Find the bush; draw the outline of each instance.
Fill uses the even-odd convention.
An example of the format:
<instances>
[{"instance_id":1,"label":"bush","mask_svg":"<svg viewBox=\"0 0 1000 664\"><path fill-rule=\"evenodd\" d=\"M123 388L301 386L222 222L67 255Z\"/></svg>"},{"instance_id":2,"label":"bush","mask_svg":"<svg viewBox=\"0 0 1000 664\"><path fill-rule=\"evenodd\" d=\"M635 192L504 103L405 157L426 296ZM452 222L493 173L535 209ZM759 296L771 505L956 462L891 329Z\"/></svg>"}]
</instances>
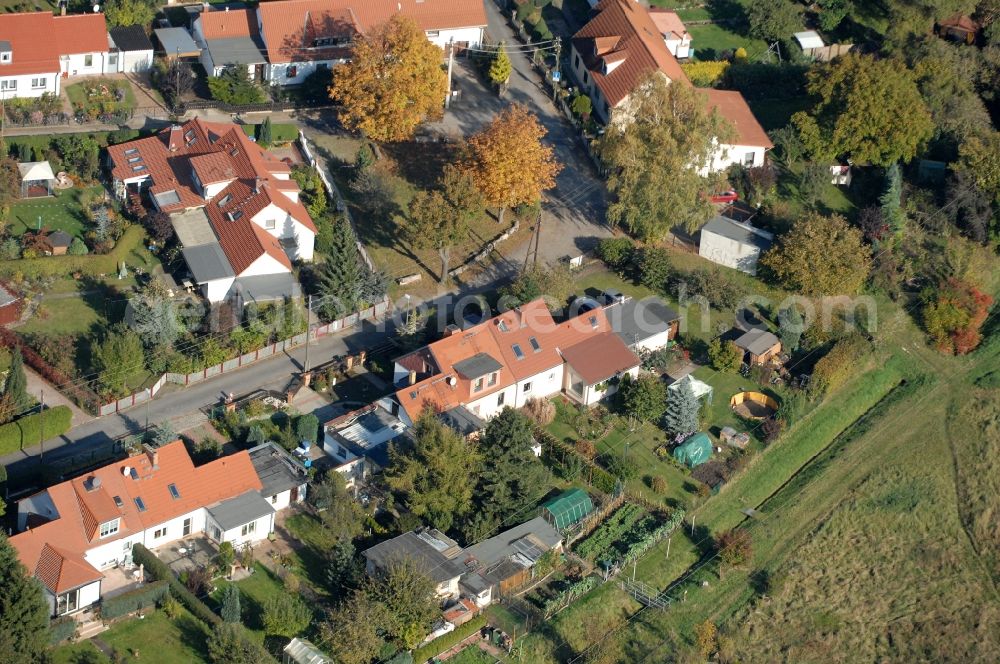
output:
<instances>
[{"instance_id":1,"label":"bush","mask_svg":"<svg viewBox=\"0 0 1000 664\"><path fill-rule=\"evenodd\" d=\"M7 454L16 452L26 447L30 448L43 440L61 435L70 429L72 416L70 409L66 406L58 406L44 411L22 417L12 422L0 426L0 454Z\"/></svg>"},{"instance_id":2,"label":"bush","mask_svg":"<svg viewBox=\"0 0 1000 664\"><path fill-rule=\"evenodd\" d=\"M75 634L77 626L76 620L71 616L64 616L54 620L49 623L49 644L56 645L70 638Z\"/></svg>"},{"instance_id":3,"label":"bush","mask_svg":"<svg viewBox=\"0 0 1000 664\"><path fill-rule=\"evenodd\" d=\"M866 357L870 350L870 345L861 335L852 335L838 341L825 356L816 363L809 385L809 390L812 396L821 397L828 393L836 390L854 374L857 367L857 358Z\"/></svg>"},{"instance_id":4,"label":"bush","mask_svg":"<svg viewBox=\"0 0 1000 664\"><path fill-rule=\"evenodd\" d=\"M549 424L554 420L556 412L554 404L547 399L533 398L528 400L522 410L524 414L528 417L538 426L544 427Z\"/></svg>"},{"instance_id":5,"label":"bush","mask_svg":"<svg viewBox=\"0 0 1000 664\"><path fill-rule=\"evenodd\" d=\"M651 479L650 487L654 493L661 495L665 493L667 489L667 483L665 479L661 476L656 476Z\"/></svg>"},{"instance_id":6,"label":"bush","mask_svg":"<svg viewBox=\"0 0 1000 664\"><path fill-rule=\"evenodd\" d=\"M169 582L165 580L158 580L139 588L114 597L103 599L100 606L101 617L106 620L116 618L155 605L165 597L169 595Z\"/></svg>"},{"instance_id":7,"label":"bush","mask_svg":"<svg viewBox=\"0 0 1000 664\"><path fill-rule=\"evenodd\" d=\"M716 338L709 343L708 350L708 354L712 367L721 372L726 373L734 373L738 372L742 364L743 353L737 345L732 341L727 341L723 343L720 339Z\"/></svg>"},{"instance_id":8,"label":"bush","mask_svg":"<svg viewBox=\"0 0 1000 664\"><path fill-rule=\"evenodd\" d=\"M536 8L532 2L526 0L526 1L517 6L516 15L517 20L523 23L536 12Z\"/></svg>"},{"instance_id":9,"label":"bush","mask_svg":"<svg viewBox=\"0 0 1000 664\"><path fill-rule=\"evenodd\" d=\"M628 266L632 259L634 250L633 242L628 237L619 237L617 238L608 238L601 241L597 248L597 255L609 268L617 272L623 272Z\"/></svg>"},{"instance_id":10,"label":"bush","mask_svg":"<svg viewBox=\"0 0 1000 664\"><path fill-rule=\"evenodd\" d=\"M730 65L729 61L696 61L681 64L681 68L696 87L715 87L723 78Z\"/></svg>"},{"instance_id":11,"label":"bush","mask_svg":"<svg viewBox=\"0 0 1000 664\"><path fill-rule=\"evenodd\" d=\"M487 622L486 615L480 615L450 632L413 651L413 661L417 664L422 664L432 657L451 648L483 628Z\"/></svg>"},{"instance_id":12,"label":"bush","mask_svg":"<svg viewBox=\"0 0 1000 664\"><path fill-rule=\"evenodd\" d=\"M166 580L169 584L171 594L181 602L195 617L212 626L222 622L220 617L213 612L207 605L196 597L175 577L166 564L142 544L135 544L132 549L133 559L136 563L144 565L145 572L155 579L160 580Z\"/></svg>"}]
</instances>

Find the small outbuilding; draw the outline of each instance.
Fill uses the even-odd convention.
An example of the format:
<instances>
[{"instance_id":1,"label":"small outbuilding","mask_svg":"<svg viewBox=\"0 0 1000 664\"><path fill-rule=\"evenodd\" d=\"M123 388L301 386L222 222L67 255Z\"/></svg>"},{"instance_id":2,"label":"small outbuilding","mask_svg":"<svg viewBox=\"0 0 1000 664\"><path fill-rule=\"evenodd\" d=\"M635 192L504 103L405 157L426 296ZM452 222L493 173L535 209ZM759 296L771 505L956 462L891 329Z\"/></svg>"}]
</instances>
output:
<instances>
[{"instance_id":1,"label":"small outbuilding","mask_svg":"<svg viewBox=\"0 0 1000 664\"><path fill-rule=\"evenodd\" d=\"M710 460L713 447L711 440L707 434L703 432L698 432L687 438L684 442L674 449L673 456L677 461L686 465L691 469Z\"/></svg>"},{"instance_id":2,"label":"small outbuilding","mask_svg":"<svg viewBox=\"0 0 1000 664\"><path fill-rule=\"evenodd\" d=\"M21 180L21 198L35 198L51 196L56 180L55 176L48 161L24 162L17 164Z\"/></svg>"},{"instance_id":3,"label":"small outbuilding","mask_svg":"<svg viewBox=\"0 0 1000 664\"><path fill-rule=\"evenodd\" d=\"M766 330L752 329L735 340L735 345L744 351L743 363L753 366L765 364L781 352L781 343L777 336Z\"/></svg>"},{"instance_id":4,"label":"small outbuilding","mask_svg":"<svg viewBox=\"0 0 1000 664\"><path fill-rule=\"evenodd\" d=\"M154 47L143 26L137 25L113 27L109 29L109 35L114 46L117 50L120 59L118 71L129 73L136 73L148 71L152 67Z\"/></svg>"},{"instance_id":5,"label":"small outbuilding","mask_svg":"<svg viewBox=\"0 0 1000 664\"><path fill-rule=\"evenodd\" d=\"M44 241L47 246L49 253L54 256L65 255L73 241L73 237L67 233L61 230L50 233L46 235Z\"/></svg>"},{"instance_id":6,"label":"small outbuilding","mask_svg":"<svg viewBox=\"0 0 1000 664\"><path fill-rule=\"evenodd\" d=\"M285 647L282 654L282 664L332 664L332 660L321 652L319 649L310 642L296 637L291 640Z\"/></svg>"},{"instance_id":7,"label":"small outbuilding","mask_svg":"<svg viewBox=\"0 0 1000 664\"><path fill-rule=\"evenodd\" d=\"M968 16L960 14L955 14L938 22L938 32L939 36L968 44L974 44L980 29L980 25Z\"/></svg>"},{"instance_id":8,"label":"small outbuilding","mask_svg":"<svg viewBox=\"0 0 1000 664\"><path fill-rule=\"evenodd\" d=\"M161 51L168 59L179 58L200 58L202 50L194 40L189 32L185 28L173 27L169 28L160 28L153 31L160 45Z\"/></svg>"},{"instance_id":9,"label":"small outbuilding","mask_svg":"<svg viewBox=\"0 0 1000 664\"><path fill-rule=\"evenodd\" d=\"M581 489L575 488L565 492L542 505L542 517L557 529L563 529L573 525L580 521L594 510L594 505L589 495Z\"/></svg>"},{"instance_id":10,"label":"small outbuilding","mask_svg":"<svg viewBox=\"0 0 1000 664\"><path fill-rule=\"evenodd\" d=\"M820 35L814 29L805 31L794 33L794 38L806 56L811 57L815 57L816 53L825 47L825 45Z\"/></svg>"},{"instance_id":11,"label":"small outbuilding","mask_svg":"<svg viewBox=\"0 0 1000 664\"><path fill-rule=\"evenodd\" d=\"M705 224L700 231L699 246L699 255L712 262L755 275L760 255L771 248L775 237L772 233L756 228L747 223L743 223L718 215Z\"/></svg>"}]
</instances>

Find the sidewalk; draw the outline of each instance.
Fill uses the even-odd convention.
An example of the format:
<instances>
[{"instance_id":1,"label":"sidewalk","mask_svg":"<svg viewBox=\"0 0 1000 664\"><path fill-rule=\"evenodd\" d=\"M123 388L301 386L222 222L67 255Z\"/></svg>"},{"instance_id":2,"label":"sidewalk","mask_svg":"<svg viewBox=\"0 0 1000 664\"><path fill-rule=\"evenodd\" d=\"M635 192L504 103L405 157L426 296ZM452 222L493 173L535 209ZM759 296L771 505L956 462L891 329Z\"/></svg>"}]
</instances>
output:
<instances>
[{"instance_id":1,"label":"sidewalk","mask_svg":"<svg viewBox=\"0 0 1000 664\"><path fill-rule=\"evenodd\" d=\"M59 391L30 368L25 365L24 369L27 381L27 390L38 402L44 400L45 405L49 407L64 405L70 408L72 415L72 426L76 427L93 419L93 417L82 411L72 402L63 395Z\"/></svg>"}]
</instances>

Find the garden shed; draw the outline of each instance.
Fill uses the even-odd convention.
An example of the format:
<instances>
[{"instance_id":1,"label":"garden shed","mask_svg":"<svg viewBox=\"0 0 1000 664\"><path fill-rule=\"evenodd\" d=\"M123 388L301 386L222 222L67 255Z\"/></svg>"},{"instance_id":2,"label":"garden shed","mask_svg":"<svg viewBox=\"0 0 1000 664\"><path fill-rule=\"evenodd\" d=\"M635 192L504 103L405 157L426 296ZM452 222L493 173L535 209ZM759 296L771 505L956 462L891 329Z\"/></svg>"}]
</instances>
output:
<instances>
[{"instance_id":1,"label":"garden shed","mask_svg":"<svg viewBox=\"0 0 1000 664\"><path fill-rule=\"evenodd\" d=\"M21 180L21 198L51 197L56 178L47 160L39 162L24 162L17 164Z\"/></svg>"},{"instance_id":2,"label":"garden shed","mask_svg":"<svg viewBox=\"0 0 1000 664\"><path fill-rule=\"evenodd\" d=\"M702 431L691 436L687 439L673 451L673 455L676 460L692 468L708 461L711 457L713 445L707 434Z\"/></svg>"},{"instance_id":3,"label":"garden shed","mask_svg":"<svg viewBox=\"0 0 1000 664\"><path fill-rule=\"evenodd\" d=\"M564 529L577 523L594 510L593 502L588 494L581 489L577 488L567 491L547 502L542 507L542 515L547 521L558 529Z\"/></svg>"}]
</instances>

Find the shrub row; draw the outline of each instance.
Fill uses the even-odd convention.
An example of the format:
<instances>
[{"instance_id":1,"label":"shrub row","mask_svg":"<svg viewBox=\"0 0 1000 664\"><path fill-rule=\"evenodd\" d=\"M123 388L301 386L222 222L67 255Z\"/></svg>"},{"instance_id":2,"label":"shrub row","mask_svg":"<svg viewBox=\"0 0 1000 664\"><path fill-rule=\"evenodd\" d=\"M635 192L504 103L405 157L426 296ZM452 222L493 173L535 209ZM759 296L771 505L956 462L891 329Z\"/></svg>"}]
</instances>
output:
<instances>
[{"instance_id":1,"label":"shrub row","mask_svg":"<svg viewBox=\"0 0 1000 664\"><path fill-rule=\"evenodd\" d=\"M169 584L172 595L180 601L193 615L207 624L211 627L221 622L221 618L216 614L203 602L192 594L176 577L165 563L141 544L134 544L133 549L133 560L144 565L146 573L159 580L166 580Z\"/></svg>"},{"instance_id":2,"label":"shrub row","mask_svg":"<svg viewBox=\"0 0 1000 664\"><path fill-rule=\"evenodd\" d=\"M12 422L0 426L0 454L7 454L39 444L42 440L61 435L70 429L72 414L68 406L56 406L40 413L36 413L22 417Z\"/></svg>"},{"instance_id":3,"label":"shrub row","mask_svg":"<svg viewBox=\"0 0 1000 664\"><path fill-rule=\"evenodd\" d=\"M51 645L56 645L72 637L76 633L77 621L71 616L65 616L49 622L49 639Z\"/></svg>"},{"instance_id":4,"label":"shrub row","mask_svg":"<svg viewBox=\"0 0 1000 664\"><path fill-rule=\"evenodd\" d=\"M440 637L413 651L413 661L417 664L422 664L432 657L453 647L484 627L487 622L486 615L480 615L459 626L453 631Z\"/></svg>"},{"instance_id":5,"label":"shrub row","mask_svg":"<svg viewBox=\"0 0 1000 664\"><path fill-rule=\"evenodd\" d=\"M581 454L574 448L558 440L547 432L540 428L536 428L536 438L549 444L550 450L558 449L561 456L571 455L580 459L586 469L583 474L586 481L594 488L606 494L613 494L617 484L617 478L592 460Z\"/></svg>"},{"instance_id":6,"label":"shrub row","mask_svg":"<svg viewBox=\"0 0 1000 664\"><path fill-rule=\"evenodd\" d=\"M111 598L102 600L100 608L102 618L106 620L116 618L154 605L169 593L169 581L162 579L136 589Z\"/></svg>"},{"instance_id":7,"label":"shrub row","mask_svg":"<svg viewBox=\"0 0 1000 664\"><path fill-rule=\"evenodd\" d=\"M90 389L74 383L72 378L50 364L19 335L13 331L5 328L0 328L0 344L8 348L19 347L26 364L38 373L47 381L59 388L63 395L70 397L79 407L92 411L99 400L97 394Z\"/></svg>"},{"instance_id":8,"label":"shrub row","mask_svg":"<svg viewBox=\"0 0 1000 664\"><path fill-rule=\"evenodd\" d=\"M78 256L66 255L13 260L0 262L0 274L10 275L18 273L26 277L35 278L46 276L55 276L59 277L78 272L90 276L116 273L121 263L132 252L142 245L146 238L144 229L140 226L134 225L128 228L110 252L102 255L94 254Z\"/></svg>"}]
</instances>

